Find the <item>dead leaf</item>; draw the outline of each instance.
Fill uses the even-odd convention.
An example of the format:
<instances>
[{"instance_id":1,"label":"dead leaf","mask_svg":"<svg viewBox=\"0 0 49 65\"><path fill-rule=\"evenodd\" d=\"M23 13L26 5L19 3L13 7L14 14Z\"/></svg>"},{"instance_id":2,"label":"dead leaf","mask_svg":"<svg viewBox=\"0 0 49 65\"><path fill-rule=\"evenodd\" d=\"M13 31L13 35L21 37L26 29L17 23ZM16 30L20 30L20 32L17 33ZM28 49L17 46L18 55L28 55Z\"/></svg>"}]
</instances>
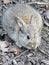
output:
<instances>
[{"instance_id":1,"label":"dead leaf","mask_svg":"<svg viewBox=\"0 0 49 65\"><path fill-rule=\"evenodd\" d=\"M7 45L8 46L6 41L0 41L0 48L2 51L3 52L8 51Z\"/></svg>"},{"instance_id":2,"label":"dead leaf","mask_svg":"<svg viewBox=\"0 0 49 65\"><path fill-rule=\"evenodd\" d=\"M14 49L14 54L17 55L21 52L20 47L19 49L18 47Z\"/></svg>"},{"instance_id":3,"label":"dead leaf","mask_svg":"<svg viewBox=\"0 0 49 65\"><path fill-rule=\"evenodd\" d=\"M10 3L10 0L4 0L2 1L6 4Z\"/></svg>"}]
</instances>

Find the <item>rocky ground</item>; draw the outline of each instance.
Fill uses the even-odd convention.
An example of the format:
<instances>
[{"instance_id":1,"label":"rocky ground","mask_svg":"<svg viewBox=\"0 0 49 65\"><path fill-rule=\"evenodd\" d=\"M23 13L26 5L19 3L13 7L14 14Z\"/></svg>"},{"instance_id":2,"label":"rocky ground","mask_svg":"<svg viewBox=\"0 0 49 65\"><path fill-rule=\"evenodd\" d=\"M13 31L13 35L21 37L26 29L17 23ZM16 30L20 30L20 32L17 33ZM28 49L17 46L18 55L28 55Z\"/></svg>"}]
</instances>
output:
<instances>
[{"instance_id":1,"label":"rocky ground","mask_svg":"<svg viewBox=\"0 0 49 65\"><path fill-rule=\"evenodd\" d=\"M49 3L48 4L46 3L44 4L44 2L48 2L49 2L49 1L47 0L2 0L4 1L0 0L0 65L49 65ZM3 30L2 26L1 22L2 24L2 17L4 12L10 7L16 4L17 3L29 3L27 2L31 3L29 2L32 1L30 2L34 1L34 4L33 2L31 6L38 10L42 17L43 21L43 27L41 37L42 35L42 40L41 44L36 50L32 49L30 50L23 48L20 49L16 48L15 44L14 43L8 36L4 30ZM39 3L37 2L38 1L39 1ZM41 2L43 2L43 5L42 3Z\"/></svg>"}]
</instances>

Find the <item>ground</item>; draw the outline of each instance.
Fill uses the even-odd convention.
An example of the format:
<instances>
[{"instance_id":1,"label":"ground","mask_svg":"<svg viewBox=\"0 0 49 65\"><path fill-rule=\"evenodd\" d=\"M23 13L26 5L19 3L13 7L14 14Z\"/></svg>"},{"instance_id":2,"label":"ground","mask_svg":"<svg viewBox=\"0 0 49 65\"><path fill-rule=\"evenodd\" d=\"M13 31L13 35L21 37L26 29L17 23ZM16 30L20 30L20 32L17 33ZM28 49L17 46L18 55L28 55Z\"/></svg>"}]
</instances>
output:
<instances>
[{"instance_id":1,"label":"ground","mask_svg":"<svg viewBox=\"0 0 49 65\"><path fill-rule=\"evenodd\" d=\"M2 0L4 1L0 0L0 65L49 65L49 3L47 6L46 2L44 6L44 3L42 6L41 4L42 1L43 3L47 1L48 3L48 0L12 0L7 0L7 3L6 0ZM39 5L39 3L35 4L35 3L31 5L33 7L38 10L42 17L43 21L43 26L41 35L42 37L41 45L36 49L32 49L30 50L23 48L19 49L21 48L18 49L15 45L14 42L10 39L4 30L3 30L2 26L1 22L2 24L2 18L3 14L6 10L7 9L11 6L17 4L15 3L19 2L21 1L21 3L26 3L26 1L28 2L27 3L31 1L37 2L38 1L41 3Z\"/></svg>"}]
</instances>

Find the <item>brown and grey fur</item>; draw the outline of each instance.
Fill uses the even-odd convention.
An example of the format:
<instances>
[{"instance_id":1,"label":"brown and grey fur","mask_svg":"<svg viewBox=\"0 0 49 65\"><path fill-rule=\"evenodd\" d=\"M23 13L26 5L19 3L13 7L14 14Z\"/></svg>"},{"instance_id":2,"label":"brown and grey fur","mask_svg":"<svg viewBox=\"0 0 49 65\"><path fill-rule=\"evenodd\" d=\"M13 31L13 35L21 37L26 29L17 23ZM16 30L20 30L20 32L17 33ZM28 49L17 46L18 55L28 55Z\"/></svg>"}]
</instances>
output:
<instances>
[{"instance_id":1,"label":"brown and grey fur","mask_svg":"<svg viewBox=\"0 0 49 65\"><path fill-rule=\"evenodd\" d=\"M28 5L25 4L16 4L15 6L11 7L4 13L4 15L3 15L3 21L2 21L2 25L3 25L4 30L6 31L10 38L13 40L14 40L17 46L21 47L22 46L34 47L34 48L37 48L40 44L41 43L41 37L40 34L41 34L41 30L42 30L42 19L39 13L35 9ZM30 39L27 39L27 34L30 37ZM21 32L21 31L23 31ZM22 32L24 32L22 33ZM21 30L20 29L21 29Z\"/></svg>"}]
</instances>

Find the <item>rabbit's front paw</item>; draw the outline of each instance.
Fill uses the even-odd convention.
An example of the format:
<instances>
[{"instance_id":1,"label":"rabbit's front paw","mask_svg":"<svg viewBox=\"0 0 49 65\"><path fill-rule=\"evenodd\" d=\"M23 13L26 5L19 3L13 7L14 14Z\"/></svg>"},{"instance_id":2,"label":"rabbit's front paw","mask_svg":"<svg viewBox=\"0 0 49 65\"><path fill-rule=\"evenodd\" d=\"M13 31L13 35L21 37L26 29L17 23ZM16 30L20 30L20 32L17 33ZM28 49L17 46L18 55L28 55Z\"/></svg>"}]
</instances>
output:
<instances>
[{"instance_id":1,"label":"rabbit's front paw","mask_svg":"<svg viewBox=\"0 0 49 65\"><path fill-rule=\"evenodd\" d=\"M19 47L21 48L23 46L17 41L15 44Z\"/></svg>"}]
</instances>

